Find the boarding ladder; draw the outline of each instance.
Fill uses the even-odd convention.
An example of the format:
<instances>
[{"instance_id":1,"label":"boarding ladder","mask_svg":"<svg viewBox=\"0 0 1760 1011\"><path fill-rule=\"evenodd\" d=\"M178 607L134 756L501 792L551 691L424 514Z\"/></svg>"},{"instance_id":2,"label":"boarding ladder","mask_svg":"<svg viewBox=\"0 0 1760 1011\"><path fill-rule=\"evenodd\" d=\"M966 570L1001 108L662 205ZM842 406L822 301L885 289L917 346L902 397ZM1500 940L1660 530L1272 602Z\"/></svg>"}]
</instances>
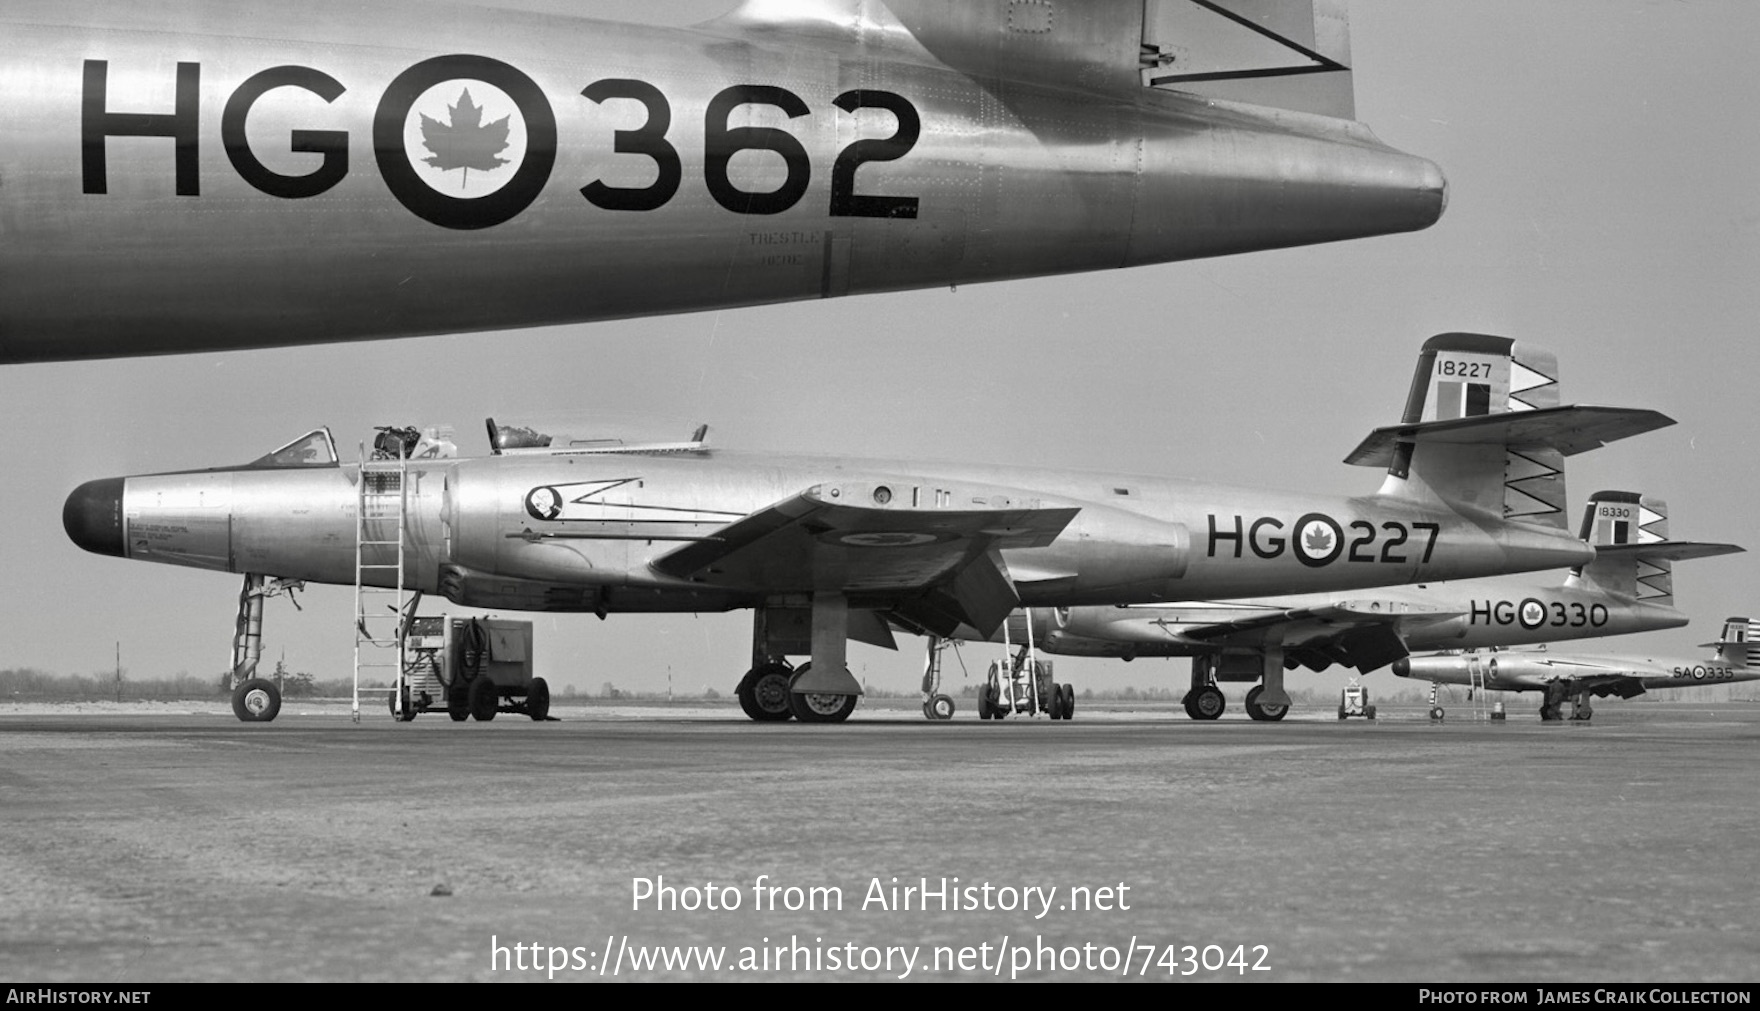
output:
<instances>
[{"instance_id":1,"label":"boarding ladder","mask_svg":"<svg viewBox=\"0 0 1760 1011\"><path fill-rule=\"evenodd\" d=\"M1003 638L1003 659L999 667L999 704L1011 715L1017 714L1021 693L1029 704L1028 714L1036 719L1042 711L1039 695L1040 669L1036 654L1031 611L1027 609L1025 623L1026 641L1016 650L1007 618L1002 622Z\"/></svg>"},{"instance_id":2,"label":"boarding ladder","mask_svg":"<svg viewBox=\"0 0 1760 1011\"><path fill-rule=\"evenodd\" d=\"M1473 704L1473 713L1475 720L1484 721L1490 720L1494 701L1490 696L1489 678L1487 665L1489 658L1495 656L1496 650L1492 649L1489 654L1473 651L1466 654L1466 669L1468 677L1468 698Z\"/></svg>"},{"instance_id":3,"label":"boarding ladder","mask_svg":"<svg viewBox=\"0 0 1760 1011\"><path fill-rule=\"evenodd\" d=\"M399 721L411 719L410 700L414 694L405 675L405 635L408 621L420 598L405 586L408 500L408 444L381 436L370 455L362 444L357 492L355 569L356 604L353 721L360 720L360 690L363 677L376 676L392 682L391 713Z\"/></svg>"}]
</instances>

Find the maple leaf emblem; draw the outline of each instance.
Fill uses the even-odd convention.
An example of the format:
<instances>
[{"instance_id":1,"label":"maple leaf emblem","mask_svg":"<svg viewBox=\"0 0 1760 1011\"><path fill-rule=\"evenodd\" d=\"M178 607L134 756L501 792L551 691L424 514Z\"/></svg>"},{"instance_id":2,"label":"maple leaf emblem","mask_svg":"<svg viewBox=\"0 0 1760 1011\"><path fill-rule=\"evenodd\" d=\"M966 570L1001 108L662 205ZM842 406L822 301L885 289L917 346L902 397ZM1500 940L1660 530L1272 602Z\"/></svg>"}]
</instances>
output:
<instances>
[{"instance_id":1,"label":"maple leaf emblem","mask_svg":"<svg viewBox=\"0 0 1760 1011\"><path fill-rule=\"evenodd\" d=\"M508 146L509 116L486 124L482 124L483 109L474 103L467 88L463 90L457 103L448 107L450 123L443 123L422 113L420 126L424 144L432 153L423 163L444 171L463 169L462 186L468 185L468 170L490 171L509 163L497 155Z\"/></svg>"},{"instance_id":2,"label":"maple leaf emblem","mask_svg":"<svg viewBox=\"0 0 1760 1011\"><path fill-rule=\"evenodd\" d=\"M1333 538L1330 532L1322 524L1310 524L1304 536L1304 545L1310 555L1323 555L1331 549Z\"/></svg>"}]
</instances>

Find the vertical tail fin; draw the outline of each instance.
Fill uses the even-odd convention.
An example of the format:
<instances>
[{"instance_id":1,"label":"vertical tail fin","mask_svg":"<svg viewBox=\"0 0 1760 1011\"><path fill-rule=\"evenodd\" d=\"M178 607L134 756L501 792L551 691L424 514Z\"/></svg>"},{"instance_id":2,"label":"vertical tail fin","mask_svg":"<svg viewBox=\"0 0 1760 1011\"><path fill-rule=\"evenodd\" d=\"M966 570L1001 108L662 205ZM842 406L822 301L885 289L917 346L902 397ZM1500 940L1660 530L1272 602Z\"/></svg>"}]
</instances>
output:
<instances>
[{"instance_id":1,"label":"vertical tail fin","mask_svg":"<svg viewBox=\"0 0 1760 1011\"><path fill-rule=\"evenodd\" d=\"M1559 369L1555 355L1545 349L1490 335L1451 333L1430 338L1421 351L1400 428L1386 460L1390 482L1383 492L1413 494L1412 480L1445 501L1467 503L1506 517L1566 530L1564 452L1540 437L1485 429L1483 434L1422 443L1416 436L1425 427L1559 407ZM1366 464L1381 463L1381 458L1356 458L1348 462Z\"/></svg>"},{"instance_id":2,"label":"vertical tail fin","mask_svg":"<svg viewBox=\"0 0 1760 1011\"><path fill-rule=\"evenodd\" d=\"M1672 558L1663 552L1646 553L1640 550L1604 550L1668 542L1667 506L1663 500L1623 491L1602 491L1591 497L1585 509L1581 530L1581 539L1600 550L1596 559L1579 570L1577 575L1590 586L1661 606L1673 607Z\"/></svg>"},{"instance_id":3,"label":"vertical tail fin","mask_svg":"<svg viewBox=\"0 0 1760 1011\"><path fill-rule=\"evenodd\" d=\"M1718 662L1738 667L1760 667L1760 623L1743 616L1727 618L1722 633L1717 642L1712 644L1716 651L1716 658Z\"/></svg>"}]
</instances>

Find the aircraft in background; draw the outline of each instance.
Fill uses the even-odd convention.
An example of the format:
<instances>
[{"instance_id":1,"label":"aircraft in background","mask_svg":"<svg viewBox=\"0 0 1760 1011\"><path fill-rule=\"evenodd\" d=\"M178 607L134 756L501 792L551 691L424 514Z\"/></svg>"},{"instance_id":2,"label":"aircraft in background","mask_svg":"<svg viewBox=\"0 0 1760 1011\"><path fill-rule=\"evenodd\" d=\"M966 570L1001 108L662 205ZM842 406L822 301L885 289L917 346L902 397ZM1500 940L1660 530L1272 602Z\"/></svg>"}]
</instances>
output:
<instances>
[{"instance_id":1,"label":"aircraft in background","mask_svg":"<svg viewBox=\"0 0 1760 1011\"><path fill-rule=\"evenodd\" d=\"M892 625L946 637L963 625L988 633L1019 606L1058 606L1343 589L1566 567L1590 562L1595 552L1563 528L1563 457L1673 423L1655 411L1558 405L1557 362L1544 350L1491 335L1444 334L1423 344L1402 424L1373 431L1347 460L1388 469L1379 492L1355 497L1270 492L1171 479L949 463L793 458L710 452L699 437L679 445L615 446L490 425L491 456L466 460L398 447L394 466L340 463L328 430L318 430L244 467L96 480L71 492L63 522L73 542L95 553L246 574L247 597L254 578L410 588L478 608L598 613L755 610L752 663L736 692L752 719L843 720L863 691L845 663L847 638L890 646ZM1286 705L1281 651L1266 651L1262 705ZM797 671L786 658L803 653L812 660Z\"/></svg>"},{"instance_id":2,"label":"aircraft in background","mask_svg":"<svg viewBox=\"0 0 1760 1011\"><path fill-rule=\"evenodd\" d=\"M1192 683L1184 704L1194 720L1218 719L1227 704L1216 682L1260 681L1268 656L1279 650L1284 668L1323 671L1335 663L1366 673L1391 663L1402 674L1410 651L1534 644L1667 629L1687 625L1688 617L1673 606L1673 562L1740 552L1738 545L1669 540L1666 502L1629 492L1605 491L1592 496L1584 511L1580 537L1595 549L1595 559L1572 570L1562 582L1544 585L1503 578L1386 587L1368 595L1341 593L1070 608L1037 608L1011 615L1005 635L1012 645L1028 643L1051 654L1099 657L1193 657ZM1245 698L1246 712L1255 720L1282 720L1288 707L1266 707L1256 686Z\"/></svg>"},{"instance_id":3,"label":"aircraft in background","mask_svg":"<svg viewBox=\"0 0 1760 1011\"><path fill-rule=\"evenodd\" d=\"M1512 651L1502 650L1451 652L1406 658L1392 665L1395 674L1417 680L1464 685L1475 690L1536 691L1544 693L1539 715L1543 721L1562 720L1562 703L1568 698L1572 703L1571 720L1586 721L1593 716L1591 697L1614 695L1630 699L1652 689L1697 687L1760 680L1760 625L1746 617L1730 617L1718 641L1705 645L1714 651L1709 658L1687 659L1629 655L1589 656L1560 653L1544 649Z\"/></svg>"},{"instance_id":4,"label":"aircraft in background","mask_svg":"<svg viewBox=\"0 0 1760 1011\"><path fill-rule=\"evenodd\" d=\"M1443 213L1447 188L1437 165L1383 145L1354 115L1343 0L748 0L726 16L685 30L407 0L355 2L8 0L0 14L6 101L0 104L0 279L0 364L294 345L581 322L1116 268L1425 229Z\"/></svg>"}]
</instances>

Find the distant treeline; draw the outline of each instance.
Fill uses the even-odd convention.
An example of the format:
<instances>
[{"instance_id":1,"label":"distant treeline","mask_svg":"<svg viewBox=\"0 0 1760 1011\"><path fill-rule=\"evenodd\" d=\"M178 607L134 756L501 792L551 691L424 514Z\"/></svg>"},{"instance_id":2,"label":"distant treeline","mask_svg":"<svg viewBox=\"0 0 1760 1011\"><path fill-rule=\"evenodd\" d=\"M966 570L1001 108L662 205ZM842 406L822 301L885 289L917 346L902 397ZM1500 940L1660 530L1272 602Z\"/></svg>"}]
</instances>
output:
<instances>
[{"instance_id":1,"label":"distant treeline","mask_svg":"<svg viewBox=\"0 0 1760 1011\"><path fill-rule=\"evenodd\" d=\"M133 679L124 671L120 679L111 671L89 675L57 674L30 668L0 670L0 701L59 701L63 700L166 701L226 698L229 692L224 674L202 677L184 673L169 678ZM282 694L289 698L351 695L353 688L353 679L315 680L308 674L281 670L279 679L273 672L264 676L272 682L278 681ZM362 688L385 690L387 685L363 683Z\"/></svg>"}]
</instances>

